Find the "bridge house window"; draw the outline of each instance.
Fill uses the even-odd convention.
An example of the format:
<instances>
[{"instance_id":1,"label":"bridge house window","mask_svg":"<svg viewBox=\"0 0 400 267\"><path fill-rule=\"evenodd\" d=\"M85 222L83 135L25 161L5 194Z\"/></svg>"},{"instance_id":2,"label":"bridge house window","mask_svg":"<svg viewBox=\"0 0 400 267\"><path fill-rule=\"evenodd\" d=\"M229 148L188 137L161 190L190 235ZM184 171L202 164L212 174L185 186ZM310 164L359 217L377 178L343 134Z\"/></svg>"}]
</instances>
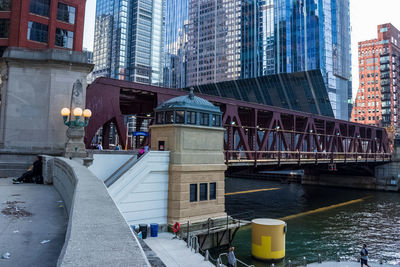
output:
<instances>
[{"instance_id":1,"label":"bridge house window","mask_svg":"<svg viewBox=\"0 0 400 267\"><path fill-rule=\"evenodd\" d=\"M206 183L201 183L200 186L200 201L206 201L207 199L208 191L207 193L208 189L207 191L208 187L208 184Z\"/></svg>"},{"instance_id":2,"label":"bridge house window","mask_svg":"<svg viewBox=\"0 0 400 267\"><path fill-rule=\"evenodd\" d=\"M174 123L174 112L172 111L167 111L165 114L165 123Z\"/></svg>"},{"instance_id":3,"label":"bridge house window","mask_svg":"<svg viewBox=\"0 0 400 267\"><path fill-rule=\"evenodd\" d=\"M190 184L190 202L196 202L197 200L197 184Z\"/></svg>"},{"instance_id":4,"label":"bridge house window","mask_svg":"<svg viewBox=\"0 0 400 267\"><path fill-rule=\"evenodd\" d=\"M209 125L209 114L207 113L200 113L200 125L207 126Z\"/></svg>"},{"instance_id":5,"label":"bridge house window","mask_svg":"<svg viewBox=\"0 0 400 267\"><path fill-rule=\"evenodd\" d=\"M222 116L218 115L213 114L212 117L212 126L216 126L217 127L221 126L221 117Z\"/></svg>"},{"instance_id":6,"label":"bridge house window","mask_svg":"<svg viewBox=\"0 0 400 267\"><path fill-rule=\"evenodd\" d=\"M184 123L185 115L185 111L176 111L175 120L176 123Z\"/></svg>"},{"instance_id":7,"label":"bridge house window","mask_svg":"<svg viewBox=\"0 0 400 267\"><path fill-rule=\"evenodd\" d=\"M163 124L164 122L164 114L162 112L158 112L157 114L156 112L156 123L159 124Z\"/></svg>"},{"instance_id":8,"label":"bridge house window","mask_svg":"<svg viewBox=\"0 0 400 267\"><path fill-rule=\"evenodd\" d=\"M216 183L214 182L215 183L210 183L210 189L209 200L215 200L216 198Z\"/></svg>"},{"instance_id":9,"label":"bridge house window","mask_svg":"<svg viewBox=\"0 0 400 267\"><path fill-rule=\"evenodd\" d=\"M187 114L187 124L196 124L196 112L190 111L188 111Z\"/></svg>"}]
</instances>

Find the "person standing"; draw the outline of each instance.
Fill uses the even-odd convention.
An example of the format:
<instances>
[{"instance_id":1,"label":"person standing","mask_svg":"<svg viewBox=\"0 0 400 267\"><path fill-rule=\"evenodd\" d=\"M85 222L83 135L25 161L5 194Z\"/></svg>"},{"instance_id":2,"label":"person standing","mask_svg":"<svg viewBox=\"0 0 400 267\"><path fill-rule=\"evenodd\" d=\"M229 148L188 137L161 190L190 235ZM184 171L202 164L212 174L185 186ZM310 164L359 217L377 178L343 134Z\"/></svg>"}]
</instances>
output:
<instances>
[{"instance_id":1,"label":"person standing","mask_svg":"<svg viewBox=\"0 0 400 267\"><path fill-rule=\"evenodd\" d=\"M101 144L101 142L98 142L97 146L95 147L99 150L103 150L103 148Z\"/></svg>"},{"instance_id":2,"label":"person standing","mask_svg":"<svg viewBox=\"0 0 400 267\"><path fill-rule=\"evenodd\" d=\"M369 267L371 267L368 264L368 251L366 247L366 244L363 244L363 247L360 253L361 257L361 267L363 267L363 263L364 264Z\"/></svg>"},{"instance_id":3,"label":"person standing","mask_svg":"<svg viewBox=\"0 0 400 267\"><path fill-rule=\"evenodd\" d=\"M237 262L234 252L234 247L230 247L228 251L228 267L236 267L236 260Z\"/></svg>"}]
</instances>

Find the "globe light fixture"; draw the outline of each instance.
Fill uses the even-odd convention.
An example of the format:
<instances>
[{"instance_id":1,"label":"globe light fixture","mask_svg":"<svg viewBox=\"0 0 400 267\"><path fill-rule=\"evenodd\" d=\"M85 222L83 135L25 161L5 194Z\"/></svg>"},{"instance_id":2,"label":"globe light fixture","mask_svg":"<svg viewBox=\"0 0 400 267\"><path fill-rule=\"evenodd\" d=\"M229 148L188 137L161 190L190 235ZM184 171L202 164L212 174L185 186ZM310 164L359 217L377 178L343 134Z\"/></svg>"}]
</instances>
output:
<instances>
[{"instance_id":1,"label":"globe light fixture","mask_svg":"<svg viewBox=\"0 0 400 267\"><path fill-rule=\"evenodd\" d=\"M91 110L87 109L86 108L83 112L83 116L86 118L90 118L92 115L92 114Z\"/></svg>"},{"instance_id":2,"label":"globe light fixture","mask_svg":"<svg viewBox=\"0 0 400 267\"><path fill-rule=\"evenodd\" d=\"M73 112L74 116L76 117L80 117L81 116L83 112L81 108L78 107L74 109Z\"/></svg>"},{"instance_id":3,"label":"globe light fixture","mask_svg":"<svg viewBox=\"0 0 400 267\"><path fill-rule=\"evenodd\" d=\"M68 108L62 108L61 110L61 114L63 118L64 122L65 125L71 128L84 127L88 125L89 120L92 115L92 112L88 109L82 110L82 108L76 107L75 109L74 107L72 114L71 114L71 110ZM82 122L81 118L83 114L83 116L84 120ZM69 120L67 118L71 115L72 115ZM76 118L72 120L72 116Z\"/></svg>"},{"instance_id":4,"label":"globe light fixture","mask_svg":"<svg viewBox=\"0 0 400 267\"><path fill-rule=\"evenodd\" d=\"M61 115L64 117L66 117L70 115L70 109L68 108L63 108L61 111Z\"/></svg>"}]
</instances>

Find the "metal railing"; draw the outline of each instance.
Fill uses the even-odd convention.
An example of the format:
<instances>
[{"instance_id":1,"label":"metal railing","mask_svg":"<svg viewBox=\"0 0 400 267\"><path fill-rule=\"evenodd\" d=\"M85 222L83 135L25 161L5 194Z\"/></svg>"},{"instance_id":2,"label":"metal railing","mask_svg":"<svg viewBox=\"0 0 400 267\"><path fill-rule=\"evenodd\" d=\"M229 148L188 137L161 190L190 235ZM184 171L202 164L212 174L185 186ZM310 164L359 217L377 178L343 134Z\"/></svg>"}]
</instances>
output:
<instances>
[{"instance_id":1,"label":"metal railing","mask_svg":"<svg viewBox=\"0 0 400 267\"><path fill-rule=\"evenodd\" d=\"M222 256L226 256L224 257L228 258L228 253L222 253L220 254L219 255L219 256L217 260L217 263L216 267L221 267L224 265L222 265L223 263ZM240 260L236 258L236 262L235 267L243 266L248 267L256 267L253 265L249 265Z\"/></svg>"},{"instance_id":2,"label":"metal railing","mask_svg":"<svg viewBox=\"0 0 400 267\"><path fill-rule=\"evenodd\" d=\"M323 163L333 163L338 161L346 163L347 162L380 162L391 161L392 155L391 153L374 152L363 153L365 152L322 152L284 151L246 151L228 150L224 151L225 155L226 164L239 163L256 163L260 164L265 163L273 163L280 164L281 162L292 163L316 163L314 164Z\"/></svg>"},{"instance_id":3,"label":"metal railing","mask_svg":"<svg viewBox=\"0 0 400 267\"><path fill-rule=\"evenodd\" d=\"M226 256L227 258L228 253L221 253L217 259L215 259L210 255L209 250L205 250L205 251L201 249L198 241L198 237L196 236L190 236L188 240L188 244L191 251L202 254L204 257L204 261L208 261L214 264L215 264L216 267L220 267L224 266L223 263L222 256ZM249 265L240 260L236 258L237 263L241 265L236 264L236 266L235 267L243 266L248 267L254 267L254 265Z\"/></svg>"}]
</instances>

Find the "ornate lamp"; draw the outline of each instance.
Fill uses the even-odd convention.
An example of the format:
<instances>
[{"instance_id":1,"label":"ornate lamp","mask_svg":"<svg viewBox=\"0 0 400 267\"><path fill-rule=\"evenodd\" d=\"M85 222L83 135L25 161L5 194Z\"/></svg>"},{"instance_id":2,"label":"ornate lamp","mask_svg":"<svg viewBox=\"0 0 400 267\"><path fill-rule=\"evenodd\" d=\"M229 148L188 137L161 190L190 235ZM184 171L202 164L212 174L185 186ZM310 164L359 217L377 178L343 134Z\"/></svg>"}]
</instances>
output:
<instances>
[{"instance_id":1,"label":"ornate lamp","mask_svg":"<svg viewBox=\"0 0 400 267\"><path fill-rule=\"evenodd\" d=\"M67 139L64 156L70 158L79 158L83 159L86 166L90 165L92 159L88 158L88 154L86 150L85 145L83 141L84 137L84 128L88 125L90 117L92 116L92 112L88 109L83 110L81 108L84 104L82 83L78 80L74 83L71 98L71 103L70 108L65 107L61 109L61 115L62 115L64 124L68 126L67 135Z\"/></svg>"},{"instance_id":2,"label":"ornate lamp","mask_svg":"<svg viewBox=\"0 0 400 267\"><path fill-rule=\"evenodd\" d=\"M72 127L72 128L77 127L85 127L88 125L90 117L92 116L92 112L88 109L85 109L83 112L82 109L78 107L76 107L73 111L73 116L76 119L72 119L72 115L69 121L68 120L69 115L70 117L71 112L69 108L64 108L61 110L61 114L63 118L65 126ZM84 120L84 121L79 120L83 114Z\"/></svg>"}]
</instances>

